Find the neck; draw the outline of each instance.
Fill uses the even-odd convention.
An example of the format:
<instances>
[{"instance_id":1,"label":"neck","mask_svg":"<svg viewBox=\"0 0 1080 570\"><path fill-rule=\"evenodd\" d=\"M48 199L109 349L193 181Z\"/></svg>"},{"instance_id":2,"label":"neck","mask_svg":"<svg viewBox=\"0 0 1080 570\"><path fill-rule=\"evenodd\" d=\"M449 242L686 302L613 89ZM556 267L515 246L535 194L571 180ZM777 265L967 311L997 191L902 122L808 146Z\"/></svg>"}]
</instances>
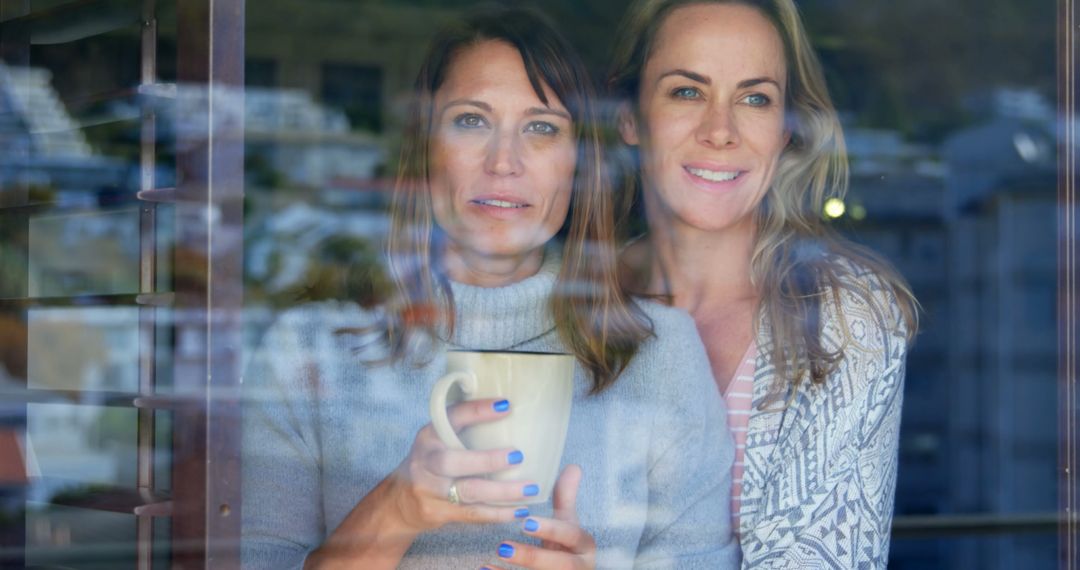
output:
<instances>
[{"instance_id":1,"label":"neck","mask_svg":"<svg viewBox=\"0 0 1080 570\"><path fill-rule=\"evenodd\" d=\"M448 340L457 347L475 350L517 350L521 345L542 337L555 327L549 308L549 303L561 264L559 256L551 251L537 272L533 275L502 287L488 287L464 283L458 280L451 280L449 284L452 294L456 316L453 334Z\"/></svg>"},{"instance_id":2,"label":"neck","mask_svg":"<svg viewBox=\"0 0 1080 570\"><path fill-rule=\"evenodd\" d=\"M665 223L650 218L650 244L653 249L650 292L672 295L674 305L694 314L698 311L733 302L756 299L757 293L751 281L751 261L756 227L751 216L733 226L715 231L705 231L677 223Z\"/></svg>"},{"instance_id":3,"label":"neck","mask_svg":"<svg viewBox=\"0 0 1080 570\"><path fill-rule=\"evenodd\" d=\"M518 255L496 256L488 256L464 251L453 244L449 244L444 254L444 265L450 279L459 283L481 287L501 287L516 283L534 275L539 271L543 261L543 248L538 248Z\"/></svg>"}]
</instances>

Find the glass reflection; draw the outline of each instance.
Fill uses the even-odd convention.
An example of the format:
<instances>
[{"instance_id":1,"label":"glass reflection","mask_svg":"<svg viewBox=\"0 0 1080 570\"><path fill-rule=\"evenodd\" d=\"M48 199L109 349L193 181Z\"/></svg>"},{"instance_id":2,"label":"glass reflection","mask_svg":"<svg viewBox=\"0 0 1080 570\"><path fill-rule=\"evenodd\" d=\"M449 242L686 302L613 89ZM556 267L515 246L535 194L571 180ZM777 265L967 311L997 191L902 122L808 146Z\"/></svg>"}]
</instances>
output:
<instances>
[{"instance_id":1,"label":"glass reflection","mask_svg":"<svg viewBox=\"0 0 1080 570\"><path fill-rule=\"evenodd\" d=\"M1057 221L1058 129L1055 95L1055 4L1012 0L891 3L833 0L799 3L842 119L851 158L853 187L830 224L888 258L910 282L924 308L922 332L909 354L895 514L901 522L917 516L1055 515L1057 434ZM28 498L47 499L27 457L28 427L85 407L104 411L102 396L137 389L140 209L150 203L157 210L155 290L166 293L211 279L206 253L173 239L179 228L201 238L216 215L212 207L177 208L165 202L139 199L142 112L151 108L157 116L152 169L161 200L191 172L177 175L175 140L203 123L197 86L176 85L176 68L184 63L171 1L158 0L157 85L138 88L144 59L140 1L31 0L0 5L0 548L35 549L34 564L64 564L65 560L38 556L69 532L27 517ZM474 2L248 1L244 47L246 86L225 102L244 114L245 131L244 347L254 347L278 311L300 302L351 299L368 308L390 291L382 260L398 149L412 77L431 33ZM913 538L901 532L892 542L890 560L893 568L1054 567L1055 535L1003 527L977 539L964 530L942 538ZM531 1L559 22L598 80L603 76L614 29L626 2ZM160 390L172 391L175 356L199 358L214 350L196 315L158 308L153 366ZM37 43L10 21L29 13L63 25ZM98 473L101 461L131 461L130 442L85 459L86 473ZM169 557L167 519L157 519L155 557ZM157 444L166 449L174 444L166 421L158 417ZM165 459L154 466L162 489L173 466ZM50 472L80 473L75 460L49 467ZM180 369L183 377L202 378L206 371L196 366ZM86 390L76 401L48 390ZM117 429L135 443L136 421ZM125 539L134 549L135 527L124 521ZM71 457L86 457L86 442Z\"/></svg>"}]
</instances>

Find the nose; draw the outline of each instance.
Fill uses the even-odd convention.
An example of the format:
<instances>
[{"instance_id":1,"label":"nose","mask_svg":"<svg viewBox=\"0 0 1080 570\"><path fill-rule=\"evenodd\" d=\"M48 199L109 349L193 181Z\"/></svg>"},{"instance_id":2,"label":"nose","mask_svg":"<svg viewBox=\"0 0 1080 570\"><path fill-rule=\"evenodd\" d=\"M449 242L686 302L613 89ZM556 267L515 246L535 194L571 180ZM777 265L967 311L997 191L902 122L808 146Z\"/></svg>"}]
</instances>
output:
<instances>
[{"instance_id":1,"label":"nose","mask_svg":"<svg viewBox=\"0 0 1080 570\"><path fill-rule=\"evenodd\" d=\"M738 130L733 112L727 105L715 104L706 109L705 113L697 130L697 137L699 142L707 146L718 148L730 147L738 145L740 141Z\"/></svg>"},{"instance_id":2,"label":"nose","mask_svg":"<svg viewBox=\"0 0 1080 570\"><path fill-rule=\"evenodd\" d=\"M512 176L520 174L523 168L517 137L512 134L500 133L495 133L490 141L485 162L485 169L489 174L497 176Z\"/></svg>"}]
</instances>

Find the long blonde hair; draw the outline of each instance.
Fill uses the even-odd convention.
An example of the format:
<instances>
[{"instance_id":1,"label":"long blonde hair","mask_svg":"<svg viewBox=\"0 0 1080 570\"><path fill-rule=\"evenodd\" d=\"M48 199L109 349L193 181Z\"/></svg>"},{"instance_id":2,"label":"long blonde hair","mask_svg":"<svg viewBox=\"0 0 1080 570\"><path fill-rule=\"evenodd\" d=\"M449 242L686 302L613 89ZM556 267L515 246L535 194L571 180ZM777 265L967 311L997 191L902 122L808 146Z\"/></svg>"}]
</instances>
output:
<instances>
[{"instance_id":1,"label":"long blonde hair","mask_svg":"<svg viewBox=\"0 0 1080 570\"><path fill-rule=\"evenodd\" d=\"M549 305L558 334L593 379L593 394L611 385L635 355L641 343L652 334L652 323L619 284L616 268L613 192L603 170L603 150L593 104L594 94L583 64L565 41L539 16L527 10L502 8L477 12L445 32L433 42L417 78L401 153L392 209L388 253L391 274L399 296L389 309L386 338L393 358L405 358L412 337L420 335L430 338L454 332L453 296L440 262L439 231L435 223L429 185L429 153L433 99L456 55L466 48L488 41L503 41L515 47L522 56L527 75L537 96L546 104L543 86L549 87L571 114L578 142L577 166L568 217L563 229L562 265Z\"/></svg>"},{"instance_id":2,"label":"long blonde hair","mask_svg":"<svg viewBox=\"0 0 1080 570\"><path fill-rule=\"evenodd\" d=\"M618 34L608 86L614 97L630 103L637 112L641 76L658 31L669 14L679 6L716 3L738 4L755 8L772 23L783 41L788 72L785 106L791 139L780 157L775 178L755 214L757 227L751 262L751 280L762 299L754 327L764 326L773 342L770 359L784 388L797 386L807 375L813 383L822 383L843 357L842 350L830 351L822 344L820 314L825 300L840 314L840 291L857 293L882 314L891 314L874 293L880 289L896 299L903 322L886 324L905 328L909 342L917 330L917 303L906 281L880 256L839 236L820 217L827 198L844 198L849 185L849 168L842 128L828 92L820 64L793 0L639 0L630 7ZM641 185L637 173L624 176L623 212L627 212ZM874 276L870 283L853 274L853 267Z\"/></svg>"}]
</instances>

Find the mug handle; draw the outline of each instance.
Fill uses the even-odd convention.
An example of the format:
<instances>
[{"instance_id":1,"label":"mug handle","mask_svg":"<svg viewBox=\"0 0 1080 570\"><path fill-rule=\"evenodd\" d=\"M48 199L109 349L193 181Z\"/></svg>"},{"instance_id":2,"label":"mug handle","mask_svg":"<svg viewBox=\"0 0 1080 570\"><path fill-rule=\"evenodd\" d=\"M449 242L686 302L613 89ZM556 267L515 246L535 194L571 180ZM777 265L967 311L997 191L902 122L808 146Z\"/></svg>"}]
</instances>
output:
<instances>
[{"instance_id":1,"label":"mug handle","mask_svg":"<svg viewBox=\"0 0 1080 570\"><path fill-rule=\"evenodd\" d=\"M447 413L447 397L451 388L460 381L462 391L468 396L476 391L477 377L471 372L456 371L447 374L438 380L431 392L429 410L433 427L444 444L453 449L467 449L450 424Z\"/></svg>"}]
</instances>

